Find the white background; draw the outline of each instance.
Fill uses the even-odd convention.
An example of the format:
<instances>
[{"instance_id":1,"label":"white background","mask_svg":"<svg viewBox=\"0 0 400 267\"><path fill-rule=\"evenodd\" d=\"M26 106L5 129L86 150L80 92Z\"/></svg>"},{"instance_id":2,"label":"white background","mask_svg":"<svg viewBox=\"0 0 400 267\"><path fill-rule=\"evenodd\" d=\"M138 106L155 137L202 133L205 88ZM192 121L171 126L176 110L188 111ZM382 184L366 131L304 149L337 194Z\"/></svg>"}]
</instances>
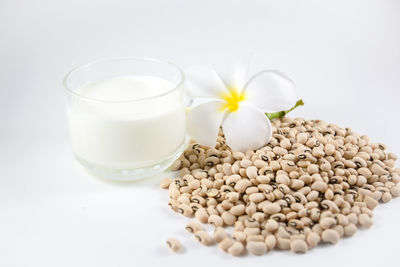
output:
<instances>
[{"instance_id":1,"label":"white background","mask_svg":"<svg viewBox=\"0 0 400 267\"><path fill-rule=\"evenodd\" d=\"M131 183L111 183L94 178L85 173L74 160L69 147L64 110L64 96L61 82L64 74L76 65L111 56L151 56L172 61L184 68L194 64L210 64L240 55L256 53L255 69L272 68L282 70L296 81L299 94L307 104L292 115L322 119L368 134L372 140L386 143L391 151L400 154L399 131L400 71L400 1L375 0L295 1L180 0L156 1L122 1L42 0L36 1L0 0L0 266L159 266L196 266L228 264L232 266L313 266L398 266L398 241L400 237L400 200L395 200L376 209L373 229L358 232L353 238L341 240L337 246L321 246L304 255L275 251L262 257L232 258L215 247L207 248L201 246L183 229L187 220L167 208L167 192L158 189L159 176L145 182ZM182 255L174 255L168 251L164 241L171 236L178 237L187 249Z\"/></svg>"}]
</instances>

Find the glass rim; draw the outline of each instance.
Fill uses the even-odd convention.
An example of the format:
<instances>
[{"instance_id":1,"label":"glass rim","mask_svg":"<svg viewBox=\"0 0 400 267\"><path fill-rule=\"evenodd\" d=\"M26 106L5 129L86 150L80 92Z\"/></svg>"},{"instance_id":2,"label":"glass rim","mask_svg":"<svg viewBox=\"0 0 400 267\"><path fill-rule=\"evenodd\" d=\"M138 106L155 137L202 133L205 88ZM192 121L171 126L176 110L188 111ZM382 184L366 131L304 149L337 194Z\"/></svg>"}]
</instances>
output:
<instances>
[{"instance_id":1,"label":"glass rim","mask_svg":"<svg viewBox=\"0 0 400 267\"><path fill-rule=\"evenodd\" d=\"M173 92L183 85L185 77L183 70L176 65L170 62L154 58L144 57L111 57L94 61L84 64L78 66L69 71L65 76L62 82L65 92L71 95L87 101L101 103L121 103L138 102L155 99L169 94ZM76 92L72 89L70 87L68 83L69 79L72 75L78 71L96 64L108 62L119 61L124 61L127 60L138 60L165 64L173 68L180 74L179 81L173 88L167 91L157 95L137 99L115 100L104 100L88 97Z\"/></svg>"}]
</instances>

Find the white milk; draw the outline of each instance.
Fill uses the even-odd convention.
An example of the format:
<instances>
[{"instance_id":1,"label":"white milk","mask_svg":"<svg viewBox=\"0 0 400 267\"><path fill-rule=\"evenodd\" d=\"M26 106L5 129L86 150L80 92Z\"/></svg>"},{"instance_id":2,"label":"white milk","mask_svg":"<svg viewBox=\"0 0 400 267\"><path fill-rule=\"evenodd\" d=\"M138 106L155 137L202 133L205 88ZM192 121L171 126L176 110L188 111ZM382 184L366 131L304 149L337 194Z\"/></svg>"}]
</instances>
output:
<instances>
[{"instance_id":1,"label":"white milk","mask_svg":"<svg viewBox=\"0 0 400 267\"><path fill-rule=\"evenodd\" d=\"M148 167L162 162L172 156L183 146L185 138L185 109L183 104L181 91L171 91L175 85L161 78L150 76L123 76L89 83L76 91L79 95L98 100L96 101L73 98L68 106L68 117L71 141L73 150L77 158L95 167L106 169L122 170Z\"/></svg>"}]
</instances>

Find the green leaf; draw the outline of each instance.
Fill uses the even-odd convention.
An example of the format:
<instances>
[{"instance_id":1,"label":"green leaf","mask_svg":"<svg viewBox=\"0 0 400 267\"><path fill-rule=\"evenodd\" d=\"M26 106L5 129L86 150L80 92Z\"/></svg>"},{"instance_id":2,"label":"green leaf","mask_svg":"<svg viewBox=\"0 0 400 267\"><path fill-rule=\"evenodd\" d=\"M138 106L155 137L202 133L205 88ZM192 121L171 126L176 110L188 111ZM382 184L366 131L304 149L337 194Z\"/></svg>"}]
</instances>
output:
<instances>
[{"instance_id":1,"label":"green leaf","mask_svg":"<svg viewBox=\"0 0 400 267\"><path fill-rule=\"evenodd\" d=\"M304 103L302 99L301 99L296 102L295 106L288 110L284 111L275 112L271 113L265 113L267 117L271 120L277 118L281 118L285 116L288 113L298 107L304 105Z\"/></svg>"}]
</instances>

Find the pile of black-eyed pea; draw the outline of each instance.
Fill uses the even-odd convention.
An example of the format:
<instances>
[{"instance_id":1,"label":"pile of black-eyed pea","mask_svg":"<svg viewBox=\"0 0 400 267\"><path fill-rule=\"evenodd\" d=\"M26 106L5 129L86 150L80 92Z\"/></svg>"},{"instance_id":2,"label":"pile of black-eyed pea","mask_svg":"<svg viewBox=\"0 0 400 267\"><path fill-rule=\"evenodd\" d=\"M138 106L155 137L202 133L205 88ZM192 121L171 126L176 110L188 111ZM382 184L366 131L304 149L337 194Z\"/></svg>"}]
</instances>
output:
<instances>
[{"instance_id":1,"label":"pile of black-eyed pea","mask_svg":"<svg viewBox=\"0 0 400 267\"><path fill-rule=\"evenodd\" d=\"M224 251L234 256L243 255L247 252L256 255L261 255L273 249L290 250L297 253L304 253L322 242L336 244L340 238L353 236L359 227L369 228L373 223L373 209L381 202L387 202L400 195L400 168L394 168L397 157L393 154L385 152L386 146L380 143L372 143L367 136L358 134L349 128L344 129L332 124L317 120L294 119L287 117L273 120L273 135L269 144L255 151L233 152L229 149L221 131L215 148L204 147L193 142L171 168L180 171L179 178L164 179L159 186L169 190L169 206L175 211L196 219L187 225L186 229L194 235L198 241L205 245L217 244ZM216 228L212 234L205 231L201 223L210 223ZM168 243L175 252L180 246L179 241L174 239ZM229 235L226 227L234 227Z\"/></svg>"}]
</instances>

